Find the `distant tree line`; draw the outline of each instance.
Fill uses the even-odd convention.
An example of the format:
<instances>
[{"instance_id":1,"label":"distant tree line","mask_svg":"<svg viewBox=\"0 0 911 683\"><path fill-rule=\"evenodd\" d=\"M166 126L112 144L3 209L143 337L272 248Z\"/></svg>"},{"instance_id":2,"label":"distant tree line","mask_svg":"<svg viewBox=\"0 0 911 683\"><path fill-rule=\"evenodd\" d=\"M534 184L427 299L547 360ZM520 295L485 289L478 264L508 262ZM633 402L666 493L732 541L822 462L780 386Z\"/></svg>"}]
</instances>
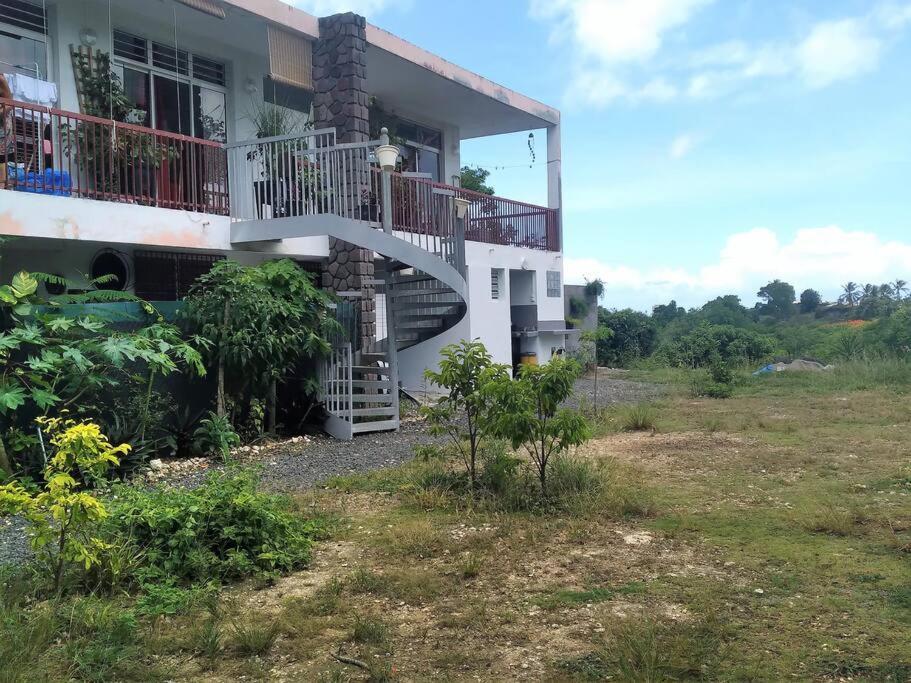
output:
<instances>
[{"instance_id":1,"label":"distant tree line","mask_svg":"<svg viewBox=\"0 0 911 683\"><path fill-rule=\"evenodd\" d=\"M699 307L686 309L672 301L654 306L650 314L630 309L614 310L599 308L598 322L602 331L597 340L597 361L601 366L627 367L641 362L682 367L704 367L719 363L755 363L776 358L810 357L826 362L868 354L911 356L911 296L907 282L901 279L878 285L846 282L837 301L827 303L816 289L805 289L797 296L795 288L789 283L776 279L761 287L757 293L758 303L752 308L745 307L738 296L731 294L717 297Z\"/></svg>"}]
</instances>

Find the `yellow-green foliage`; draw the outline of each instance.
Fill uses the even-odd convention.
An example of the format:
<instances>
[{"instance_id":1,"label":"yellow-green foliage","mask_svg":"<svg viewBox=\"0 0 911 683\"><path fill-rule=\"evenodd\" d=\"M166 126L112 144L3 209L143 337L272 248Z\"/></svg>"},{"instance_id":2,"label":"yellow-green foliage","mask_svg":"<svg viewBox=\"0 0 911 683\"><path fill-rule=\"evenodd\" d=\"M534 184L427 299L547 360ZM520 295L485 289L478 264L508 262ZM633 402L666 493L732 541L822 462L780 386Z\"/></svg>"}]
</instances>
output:
<instances>
[{"instance_id":1,"label":"yellow-green foliage","mask_svg":"<svg viewBox=\"0 0 911 683\"><path fill-rule=\"evenodd\" d=\"M107 513L103 504L92 494L79 489L79 484L71 474L78 470L87 478L100 479L109 466L119 464L119 456L127 454L131 447L125 443L114 447L96 424L59 418L38 418L39 422L50 436L50 444L54 451L44 472L45 485L43 490L33 493L15 481L0 487L0 512L23 515L30 521L31 546L37 551L47 552L54 562L54 590L59 590L65 561L82 564L87 570L99 562L99 556L106 546L100 539L90 536L90 530L93 524L103 519Z\"/></svg>"}]
</instances>

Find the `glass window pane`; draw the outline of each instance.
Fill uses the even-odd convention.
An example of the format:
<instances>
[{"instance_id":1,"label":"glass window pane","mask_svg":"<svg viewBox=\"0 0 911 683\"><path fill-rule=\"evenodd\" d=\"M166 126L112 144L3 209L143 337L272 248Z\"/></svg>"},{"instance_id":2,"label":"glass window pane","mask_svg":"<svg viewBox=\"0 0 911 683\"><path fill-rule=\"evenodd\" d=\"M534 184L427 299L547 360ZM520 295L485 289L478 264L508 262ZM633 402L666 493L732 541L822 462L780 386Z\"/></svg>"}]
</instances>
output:
<instances>
[{"instance_id":1,"label":"glass window pane","mask_svg":"<svg viewBox=\"0 0 911 683\"><path fill-rule=\"evenodd\" d=\"M430 151L421 148L418 152L418 172L430 174L435 182L439 182L440 178L440 174L439 153Z\"/></svg>"},{"instance_id":2,"label":"glass window pane","mask_svg":"<svg viewBox=\"0 0 911 683\"><path fill-rule=\"evenodd\" d=\"M144 72L124 67L118 67L120 71L119 75L121 79L125 93L132 103L134 108L132 115L128 117L128 123L149 127L151 120L150 91L149 73Z\"/></svg>"},{"instance_id":3,"label":"glass window pane","mask_svg":"<svg viewBox=\"0 0 911 683\"><path fill-rule=\"evenodd\" d=\"M172 79L154 74L155 97L154 95L155 125L156 129L189 135L191 133L191 106L189 85L183 81L179 83Z\"/></svg>"},{"instance_id":4,"label":"glass window pane","mask_svg":"<svg viewBox=\"0 0 911 683\"><path fill-rule=\"evenodd\" d=\"M37 68L37 76L42 79L46 79L46 47L44 42L30 38L16 35L5 31L0 31L0 63L0 73L19 73L35 77Z\"/></svg>"},{"instance_id":5,"label":"glass window pane","mask_svg":"<svg viewBox=\"0 0 911 683\"><path fill-rule=\"evenodd\" d=\"M195 129L194 133L196 137L219 142L226 142L226 110L225 93L199 86L193 85L194 97Z\"/></svg>"}]
</instances>

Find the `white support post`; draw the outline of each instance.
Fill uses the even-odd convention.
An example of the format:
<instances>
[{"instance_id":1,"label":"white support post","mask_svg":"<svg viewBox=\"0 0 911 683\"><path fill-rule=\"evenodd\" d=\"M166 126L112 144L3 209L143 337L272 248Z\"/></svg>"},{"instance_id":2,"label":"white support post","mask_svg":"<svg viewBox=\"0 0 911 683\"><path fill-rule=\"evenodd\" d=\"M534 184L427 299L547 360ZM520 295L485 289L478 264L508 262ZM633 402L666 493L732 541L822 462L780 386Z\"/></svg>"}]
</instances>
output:
<instances>
[{"instance_id":1,"label":"white support post","mask_svg":"<svg viewBox=\"0 0 911 683\"><path fill-rule=\"evenodd\" d=\"M562 156L560 123L559 122L547 128L547 174L548 196L548 208L557 209L558 213L560 251L563 252L563 223L562 200Z\"/></svg>"}]
</instances>

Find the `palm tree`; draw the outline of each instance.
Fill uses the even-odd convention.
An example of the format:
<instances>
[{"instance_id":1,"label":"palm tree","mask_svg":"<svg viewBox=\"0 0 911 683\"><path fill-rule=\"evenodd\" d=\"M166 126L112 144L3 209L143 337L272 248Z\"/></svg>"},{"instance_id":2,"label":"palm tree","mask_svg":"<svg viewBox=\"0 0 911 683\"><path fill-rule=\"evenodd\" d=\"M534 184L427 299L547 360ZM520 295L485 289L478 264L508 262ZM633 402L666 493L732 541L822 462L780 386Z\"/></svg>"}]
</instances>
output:
<instances>
[{"instance_id":1,"label":"palm tree","mask_svg":"<svg viewBox=\"0 0 911 683\"><path fill-rule=\"evenodd\" d=\"M908 291L907 282L901 279L896 279L892 284L892 288L894 292L895 296L897 300L901 300L904 298L904 294Z\"/></svg>"},{"instance_id":2,"label":"palm tree","mask_svg":"<svg viewBox=\"0 0 911 683\"><path fill-rule=\"evenodd\" d=\"M894 299L895 293L893 287L891 283L884 283L879 286L879 294L882 298L890 300Z\"/></svg>"},{"instance_id":3,"label":"palm tree","mask_svg":"<svg viewBox=\"0 0 911 683\"><path fill-rule=\"evenodd\" d=\"M878 298L880 294L880 288L876 285L868 283L864 285L864 286L861 298L862 301L870 301Z\"/></svg>"},{"instance_id":4,"label":"palm tree","mask_svg":"<svg viewBox=\"0 0 911 683\"><path fill-rule=\"evenodd\" d=\"M844 303L853 308L858 303L859 299L858 287L856 283L852 282L848 282L842 286L843 288L843 293L839 298L839 303Z\"/></svg>"}]
</instances>

